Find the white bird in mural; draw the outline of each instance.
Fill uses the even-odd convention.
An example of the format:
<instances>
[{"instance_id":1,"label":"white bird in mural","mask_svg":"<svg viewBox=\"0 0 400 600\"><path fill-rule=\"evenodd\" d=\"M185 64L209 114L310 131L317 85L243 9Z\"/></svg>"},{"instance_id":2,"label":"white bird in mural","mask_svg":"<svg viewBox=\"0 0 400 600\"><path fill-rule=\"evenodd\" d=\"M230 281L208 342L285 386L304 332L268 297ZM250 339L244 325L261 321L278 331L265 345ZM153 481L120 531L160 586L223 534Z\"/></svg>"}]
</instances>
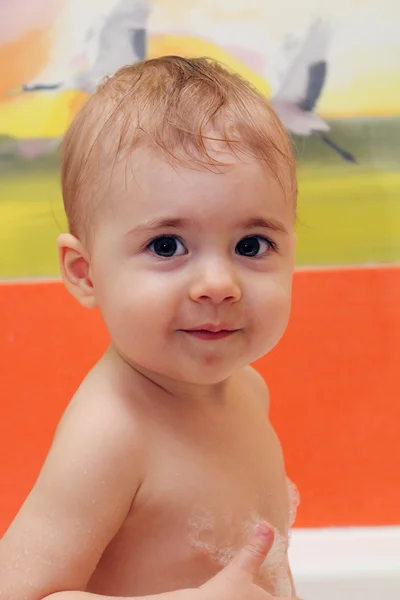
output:
<instances>
[{"instance_id":1,"label":"white bird in mural","mask_svg":"<svg viewBox=\"0 0 400 600\"><path fill-rule=\"evenodd\" d=\"M86 67L82 70L71 69L70 75L63 81L52 83L34 83L22 86L22 91L27 92L53 90L57 91L69 89L93 94L104 78L112 75L121 67L144 60L146 56L147 24L150 11L150 0L117 0L108 14L99 18L88 30L84 50L85 61ZM17 152L19 156L30 159L52 152L59 146L60 138L34 138L18 139L17 144Z\"/></svg>"},{"instance_id":2,"label":"white bird in mural","mask_svg":"<svg viewBox=\"0 0 400 600\"><path fill-rule=\"evenodd\" d=\"M329 125L319 116L314 111L316 105L324 87L326 80L328 64L327 59L327 51L331 32L327 23L318 18L311 26L298 52L290 64L277 91L271 98L271 103L288 132L302 136L313 136L319 138L333 149L345 160L351 162L356 162L354 156L339 146L326 134L330 129Z\"/></svg>"},{"instance_id":3,"label":"white bird in mural","mask_svg":"<svg viewBox=\"0 0 400 600\"><path fill-rule=\"evenodd\" d=\"M47 84L38 82L22 86L22 90L26 92L32 91L70 89L83 91L89 94L94 93L99 85L105 77L113 75L118 69L126 65L135 63L145 59L146 53L147 24L150 11L150 0L118 0L107 16L100 18L98 22L92 25L87 34L86 39L85 51L87 65L84 70L74 71L63 81Z\"/></svg>"}]
</instances>

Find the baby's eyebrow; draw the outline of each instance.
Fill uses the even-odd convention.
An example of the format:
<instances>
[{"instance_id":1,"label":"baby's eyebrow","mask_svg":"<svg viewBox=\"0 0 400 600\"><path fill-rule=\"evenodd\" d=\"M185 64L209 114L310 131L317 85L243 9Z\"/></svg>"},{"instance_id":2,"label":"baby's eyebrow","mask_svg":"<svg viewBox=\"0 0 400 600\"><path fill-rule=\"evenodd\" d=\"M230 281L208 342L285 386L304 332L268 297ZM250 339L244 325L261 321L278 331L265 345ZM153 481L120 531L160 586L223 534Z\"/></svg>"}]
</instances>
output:
<instances>
[{"instance_id":1,"label":"baby's eyebrow","mask_svg":"<svg viewBox=\"0 0 400 600\"><path fill-rule=\"evenodd\" d=\"M258 217L250 219L242 224L243 229L264 228L272 230L278 233L287 234L288 230L282 222L274 218L263 218Z\"/></svg>"},{"instance_id":2,"label":"baby's eyebrow","mask_svg":"<svg viewBox=\"0 0 400 600\"><path fill-rule=\"evenodd\" d=\"M192 219L186 218L163 218L161 219L153 219L145 223L140 224L130 230L126 235L150 234L154 231L166 229L182 229L186 228L199 229L199 225ZM257 228L269 229L278 233L287 234L288 232L284 224L275 218L270 218L256 217L237 224L237 228L247 230Z\"/></svg>"},{"instance_id":3,"label":"baby's eyebrow","mask_svg":"<svg viewBox=\"0 0 400 600\"><path fill-rule=\"evenodd\" d=\"M163 218L161 219L153 219L145 223L140 224L130 230L126 235L137 234L147 234L153 232L151 231L166 229L181 229L186 228L195 227L195 223L192 219L184 218Z\"/></svg>"}]
</instances>

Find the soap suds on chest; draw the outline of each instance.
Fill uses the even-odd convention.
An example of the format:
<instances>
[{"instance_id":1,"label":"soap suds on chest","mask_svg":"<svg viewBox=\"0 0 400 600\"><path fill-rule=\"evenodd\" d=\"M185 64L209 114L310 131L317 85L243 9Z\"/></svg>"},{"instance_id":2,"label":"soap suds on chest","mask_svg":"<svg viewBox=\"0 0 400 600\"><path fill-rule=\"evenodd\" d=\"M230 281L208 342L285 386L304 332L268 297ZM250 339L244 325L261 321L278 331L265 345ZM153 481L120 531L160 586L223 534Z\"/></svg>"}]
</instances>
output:
<instances>
[{"instance_id":1,"label":"soap suds on chest","mask_svg":"<svg viewBox=\"0 0 400 600\"><path fill-rule=\"evenodd\" d=\"M193 512L189 522L190 532L190 545L198 552L209 557L214 562L223 568L227 565L238 551L248 540L254 528L264 518L254 511L250 511L248 515L239 528L232 510L227 509L217 517L213 511L204 507L200 507ZM288 537L274 528L275 537L273 545L264 563L260 573L261 579L266 579L273 588L274 595L287 596L291 594L291 584L289 575L287 554L288 542ZM299 502L299 494L295 485L291 480L287 479L290 508L288 518L289 528L294 523Z\"/></svg>"}]
</instances>

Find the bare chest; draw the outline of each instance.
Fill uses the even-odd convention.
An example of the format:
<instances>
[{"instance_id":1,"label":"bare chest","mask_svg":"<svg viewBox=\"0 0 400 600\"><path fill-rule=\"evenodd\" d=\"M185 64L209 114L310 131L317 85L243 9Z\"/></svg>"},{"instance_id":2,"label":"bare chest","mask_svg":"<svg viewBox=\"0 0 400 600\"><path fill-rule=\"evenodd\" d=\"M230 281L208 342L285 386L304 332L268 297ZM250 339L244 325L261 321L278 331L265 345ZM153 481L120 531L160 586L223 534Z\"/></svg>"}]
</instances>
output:
<instances>
[{"instance_id":1,"label":"bare chest","mask_svg":"<svg viewBox=\"0 0 400 600\"><path fill-rule=\"evenodd\" d=\"M203 428L201 438L196 427L184 429L170 437L168 430L158 431L153 442L147 477L121 530L110 544L93 577L88 591L113 595L139 595L154 594L184 587L194 587L202 584L224 567L246 541L257 522L266 519L275 529L275 543L263 570L265 589L285 596L288 588L286 555L288 529L290 525L290 499L280 446L274 431L262 415L254 415L254 421L241 426L232 422L220 423L216 421Z\"/></svg>"}]
</instances>

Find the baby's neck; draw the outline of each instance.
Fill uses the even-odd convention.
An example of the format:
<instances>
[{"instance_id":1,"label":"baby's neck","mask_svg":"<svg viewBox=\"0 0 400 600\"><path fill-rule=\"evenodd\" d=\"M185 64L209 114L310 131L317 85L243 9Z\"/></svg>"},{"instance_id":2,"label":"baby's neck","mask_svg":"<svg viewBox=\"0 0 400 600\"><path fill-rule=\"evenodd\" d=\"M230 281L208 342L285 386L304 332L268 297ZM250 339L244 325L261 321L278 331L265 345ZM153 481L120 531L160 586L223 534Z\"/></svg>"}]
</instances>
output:
<instances>
[{"instance_id":1,"label":"baby's neck","mask_svg":"<svg viewBox=\"0 0 400 600\"><path fill-rule=\"evenodd\" d=\"M113 372L118 375L119 383L125 387L131 387L136 390L142 386L153 393L156 398L160 393L165 398L166 394L171 400L194 404L223 405L229 399L233 375L227 379L223 381L208 385L201 385L193 383L176 380L148 370L139 365L133 363L124 357L111 345L110 345L103 358Z\"/></svg>"}]
</instances>

